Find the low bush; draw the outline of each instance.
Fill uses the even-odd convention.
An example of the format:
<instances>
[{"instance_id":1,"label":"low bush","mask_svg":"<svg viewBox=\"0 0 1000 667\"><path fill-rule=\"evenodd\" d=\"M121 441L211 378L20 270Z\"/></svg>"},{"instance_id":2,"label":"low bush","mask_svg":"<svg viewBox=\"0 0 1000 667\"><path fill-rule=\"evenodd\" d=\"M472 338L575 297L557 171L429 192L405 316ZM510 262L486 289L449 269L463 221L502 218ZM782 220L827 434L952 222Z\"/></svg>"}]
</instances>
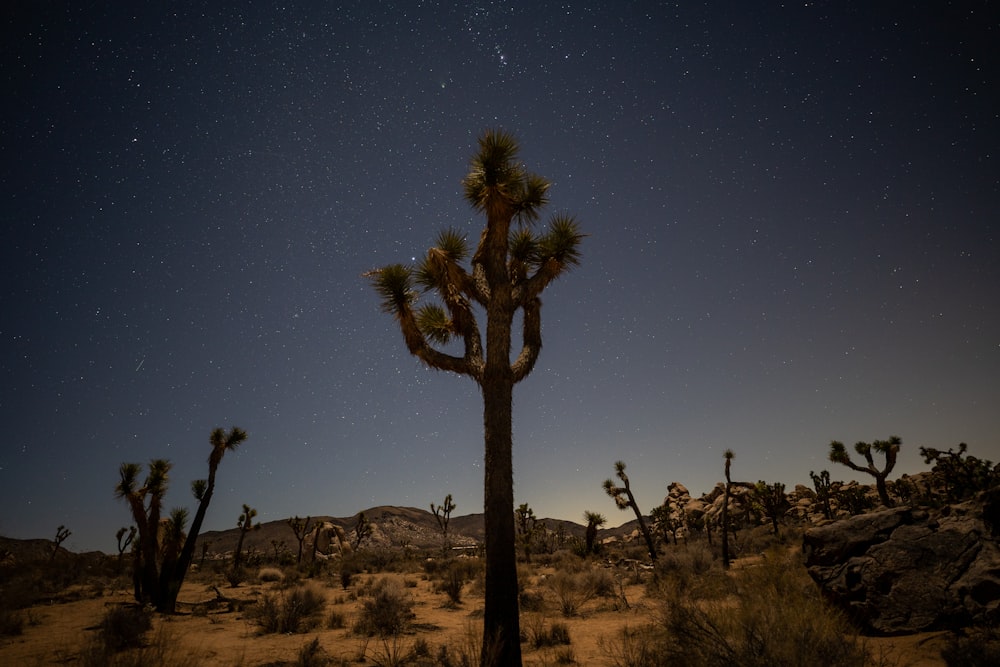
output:
<instances>
[{"instance_id":1,"label":"low bush","mask_svg":"<svg viewBox=\"0 0 1000 667\"><path fill-rule=\"evenodd\" d=\"M412 611L413 601L396 579L381 578L370 587L371 599L364 600L359 617L353 628L354 632L363 635L385 637L400 634L408 625L414 616Z\"/></svg>"},{"instance_id":2,"label":"low bush","mask_svg":"<svg viewBox=\"0 0 1000 667\"><path fill-rule=\"evenodd\" d=\"M659 593L664 597L658 623L637 629L626 629L615 642L604 643L605 652L614 667L656 667L679 664L695 667L719 667L731 665L809 665L817 667L862 667L871 662L868 653L844 617L825 604L800 563L791 558L770 557L762 564L731 573L735 589L729 597L708 599L699 597L697 586L660 586Z\"/></svg>"},{"instance_id":3,"label":"low bush","mask_svg":"<svg viewBox=\"0 0 1000 667\"><path fill-rule=\"evenodd\" d=\"M111 651L117 651L141 646L144 636L152 628L152 613L149 609L140 607L136 605L126 605L111 607L105 614L100 624L100 638L104 647Z\"/></svg>"},{"instance_id":4,"label":"low bush","mask_svg":"<svg viewBox=\"0 0 1000 667\"><path fill-rule=\"evenodd\" d=\"M545 579L545 584L554 594L558 602L562 614L567 617L578 614L582 606L596 597L610 597L616 595L616 582L609 572L603 569L589 569L572 573L560 571Z\"/></svg>"},{"instance_id":5,"label":"low bush","mask_svg":"<svg viewBox=\"0 0 1000 667\"><path fill-rule=\"evenodd\" d=\"M272 567L263 567L258 571L257 578L259 582L279 582L283 580L285 575L280 569Z\"/></svg>"},{"instance_id":6,"label":"low bush","mask_svg":"<svg viewBox=\"0 0 1000 667\"><path fill-rule=\"evenodd\" d=\"M314 584L306 584L290 589L264 595L252 614L252 618L257 622L263 633L291 633L306 632L315 626L325 606L325 598L321 590Z\"/></svg>"},{"instance_id":7,"label":"low bush","mask_svg":"<svg viewBox=\"0 0 1000 667\"><path fill-rule=\"evenodd\" d=\"M1000 664L1000 631L995 628L970 628L951 635L947 645L941 652L941 656L948 667L991 667Z\"/></svg>"}]
</instances>

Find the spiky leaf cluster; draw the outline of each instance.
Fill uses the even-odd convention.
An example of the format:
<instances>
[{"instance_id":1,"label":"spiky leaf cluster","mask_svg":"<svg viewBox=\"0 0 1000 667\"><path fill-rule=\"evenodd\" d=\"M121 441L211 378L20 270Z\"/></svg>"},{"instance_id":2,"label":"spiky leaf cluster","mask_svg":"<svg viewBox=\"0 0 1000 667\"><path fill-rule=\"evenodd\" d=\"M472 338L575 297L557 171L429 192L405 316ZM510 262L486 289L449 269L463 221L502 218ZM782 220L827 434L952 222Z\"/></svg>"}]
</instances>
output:
<instances>
[{"instance_id":1,"label":"spiky leaf cluster","mask_svg":"<svg viewBox=\"0 0 1000 667\"><path fill-rule=\"evenodd\" d=\"M410 351L431 367L466 374L480 381L484 364L483 343L474 307L488 308L498 288L510 289L511 308L524 310L523 348L515 363L515 380L520 380L530 372L540 348L539 296L547 285L580 262L580 245L584 237L574 219L565 215L554 215L546 229L539 232L526 223L533 223L547 200L548 181L527 171L517 159L517 142L504 131L485 132L463 183L466 197L475 210L486 214L489 222L473 254L465 234L453 227L440 232L424 258L415 266L392 264L365 274L380 297L381 308L397 318ZM455 340L464 341L464 354L460 357L436 348ZM499 265L494 262L498 252L504 258ZM417 302L432 296L425 304Z\"/></svg>"}]
</instances>

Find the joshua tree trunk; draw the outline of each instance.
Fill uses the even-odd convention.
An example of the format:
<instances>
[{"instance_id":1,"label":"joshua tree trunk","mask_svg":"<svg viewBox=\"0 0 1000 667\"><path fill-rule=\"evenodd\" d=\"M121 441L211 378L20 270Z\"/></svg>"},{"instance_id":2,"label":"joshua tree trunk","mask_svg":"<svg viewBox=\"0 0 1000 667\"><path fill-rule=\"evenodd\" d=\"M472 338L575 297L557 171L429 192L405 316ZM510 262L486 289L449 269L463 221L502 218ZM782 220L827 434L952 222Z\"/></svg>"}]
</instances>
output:
<instances>
[{"instance_id":1,"label":"joshua tree trunk","mask_svg":"<svg viewBox=\"0 0 1000 667\"><path fill-rule=\"evenodd\" d=\"M485 607L483 648L484 660L488 660L497 649L508 661L499 664L521 664L519 616L513 491L511 413L512 385L508 382L484 383L485 470L484 509L486 540L486 559L485 596L493 602Z\"/></svg>"}]
</instances>

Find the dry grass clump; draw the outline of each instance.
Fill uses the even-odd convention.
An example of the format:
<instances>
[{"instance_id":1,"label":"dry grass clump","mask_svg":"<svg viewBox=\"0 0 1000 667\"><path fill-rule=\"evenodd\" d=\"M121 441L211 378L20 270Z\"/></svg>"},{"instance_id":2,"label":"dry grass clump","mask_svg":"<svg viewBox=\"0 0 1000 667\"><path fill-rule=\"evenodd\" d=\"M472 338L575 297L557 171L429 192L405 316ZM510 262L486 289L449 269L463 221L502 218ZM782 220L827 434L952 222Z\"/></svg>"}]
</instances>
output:
<instances>
[{"instance_id":1,"label":"dry grass clump","mask_svg":"<svg viewBox=\"0 0 1000 667\"><path fill-rule=\"evenodd\" d=\"M965 629L951 636L947 645L941 652L941 656L949 667L991 667L1000 664L1000 630L990 627L985 628L979 627Z\"/></svg>"},{"instance_id":2,"label":"dry grass clump","mask_svg":"<svg viewBox=\"0 0 1000 667\"><path fill-rule=\"evenodd\" d=\"M281 569L273 567L263 567L258 570L257 576L258 582L265 583L282 582L285 577L284 573Z\"/></svg>"},{"instance_id":3,"label":"dry grass clump","mask_svg":"<svg viewBox=\"0 0 1000 667\"><path fill-rule=\"evenodd\" d=\"M259 625L262 633L291 633L306 632L314 627L318 622L326 603L324 594L317 585L309 583L263 596L251 616Z\"/></svg>"},{"instance_id":4,"label":"dry grass clump","mask_svg":"<svg viewBox=\"0 0 1000 667\"><path fill-rule=\"evenodd\" d=\"M383 577L366 587L362 593L370 595L370 599L364 600L359 616L353 628L354 632L361 635L386 637L402 633L416 615L412 612L413 602L411 596L405 592L403 585L395 578Z\"/></svg>"},{"instance_id":5,"label":"dry grass clump","mask_svg":"<svg viewBox=\"0 0 1000 667\"><path fill-rule=\"evenodd\" d=\"M604 650L614 667L656 667L679 664L695 667L806 665L817 667L863 667L871 663L867 651L843 616L825 604L800 563L783 552L772 552L762 564L728 574L733 586L731 595L721 596L718 585L706 587L695 585L691 574L674 570L670 575L661 574L658 590L663 600L658 622L641 628L626 628L616 640L604 643Z\"/></svg>"},{"instance_id":6,"label":"dry grass clump","mask_svg":"<svg viewBox=\"0 0 1000 667\"><path fill-rule=\"evenodd\" d=\"M563 616L570 617L578 614L582 606L596 597L610 597L615 595L616 587L616 582L609 572L603 569L589 569L576 572L560 571L545 579L545 584L553 593L558 601L560 610Z\"/></svg>"}]
</instances>

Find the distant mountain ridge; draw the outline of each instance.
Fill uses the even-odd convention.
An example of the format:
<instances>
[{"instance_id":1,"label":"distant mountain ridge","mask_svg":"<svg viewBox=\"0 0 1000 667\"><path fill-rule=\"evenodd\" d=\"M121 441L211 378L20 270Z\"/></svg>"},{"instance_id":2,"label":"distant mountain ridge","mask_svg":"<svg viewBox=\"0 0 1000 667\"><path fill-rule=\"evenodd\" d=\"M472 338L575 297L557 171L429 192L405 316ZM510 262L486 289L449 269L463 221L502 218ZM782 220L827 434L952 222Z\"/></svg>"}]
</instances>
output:
<instances>
[{"instance_id":1,"label":"distant mountain ridge","mask_svg":"<svg viewBox=\"0 0 1000 667\"><path fill-rule=\"evenodd\" d=\"M369 546L387 547L438 548L441 544L441 530L433 513L428 510L411 507L380 505L363 510L350 516L336 517L325 515L311 517L312 526L318 521L329 522L342 528L350 539L362 512L373 527L372 536L364 543ZM286 519L260 523L261 527L247 534L244 541L244 548L267 553L283 541L286 548L296 551L298 543ZM484 514L476 513L450 517L448 529L450 542L457 546L481 543L485 540ZM199 535L196 551L200 555L203 541L208 543L207 554L220 554L231 552L238 542L239 528L218 531L204 531ZM566 535L583 539L585 526L571 521L547 518L538 520L553 532L561 528ZM630 534L638 523L634 520L619 527L599 531L599 539Z\"/></svg>"}]
</instances>

